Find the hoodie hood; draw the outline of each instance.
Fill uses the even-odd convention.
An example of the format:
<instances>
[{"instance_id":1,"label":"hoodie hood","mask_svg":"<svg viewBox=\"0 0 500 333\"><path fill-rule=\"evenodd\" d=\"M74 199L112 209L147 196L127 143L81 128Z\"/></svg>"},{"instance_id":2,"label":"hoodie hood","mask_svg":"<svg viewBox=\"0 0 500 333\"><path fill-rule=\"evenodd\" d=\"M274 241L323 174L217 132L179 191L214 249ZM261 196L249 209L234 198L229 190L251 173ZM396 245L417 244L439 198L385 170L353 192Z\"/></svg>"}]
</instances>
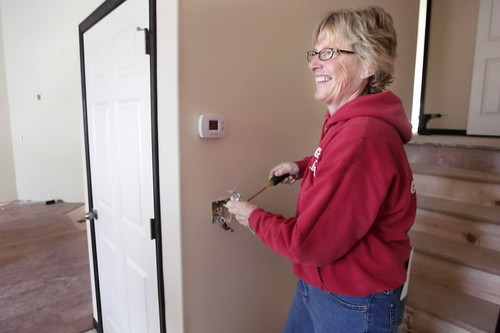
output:
<instances>
[{"instance_id":1,"label":"hoodie hood","mask_svg":"<svg viewBox=\"0 0 500 333\"><path fill-rule=\"evenodd\" d=\"M379 93L361 96L354 99L345 104L335 112L332 117L327 111L327 118L325 122L325 130L339 122L358 117L373 117L384 121L391 124L398 132L404 144L409 142L412 136L412 126L408 119L401 101L395 94L389 91Z\"/></svg>"}]
</instances>

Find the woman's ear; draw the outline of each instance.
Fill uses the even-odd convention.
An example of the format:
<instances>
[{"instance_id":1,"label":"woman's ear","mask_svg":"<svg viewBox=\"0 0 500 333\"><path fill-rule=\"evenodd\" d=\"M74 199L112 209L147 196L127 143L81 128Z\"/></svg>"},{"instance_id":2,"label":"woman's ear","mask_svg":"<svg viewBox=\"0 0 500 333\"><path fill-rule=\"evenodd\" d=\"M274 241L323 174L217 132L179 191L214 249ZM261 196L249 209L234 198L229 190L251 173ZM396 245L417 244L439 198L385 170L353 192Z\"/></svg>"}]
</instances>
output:
<instances>
[{"instance_id":1,"label":"woman's ear","mask_svg":"<svg viewBox=\"0 0 500 333\"><path fill-rule=\"evenodd\" d=\"M376 70L374 67L370 66L371 67L365 67L361 73L362 79L366 79L369 78L375 74Z\"/></svg>"}]
</instances>

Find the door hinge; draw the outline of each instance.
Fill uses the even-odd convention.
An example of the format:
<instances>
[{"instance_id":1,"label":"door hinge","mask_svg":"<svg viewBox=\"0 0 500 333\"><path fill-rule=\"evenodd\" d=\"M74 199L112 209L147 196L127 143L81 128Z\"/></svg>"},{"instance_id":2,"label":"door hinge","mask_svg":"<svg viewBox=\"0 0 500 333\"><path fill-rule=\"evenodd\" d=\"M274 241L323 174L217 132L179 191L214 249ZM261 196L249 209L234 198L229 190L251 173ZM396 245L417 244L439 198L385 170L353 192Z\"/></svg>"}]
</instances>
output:
<instances>
[{"instance_id":1,"label":"door hinge","mask_svg":"<svg viewBox=\"0 0 500 333\"><path fill-rule=\"evenodd\" d=\"M153 240L157 239L157 234L156 229L157 231L156 224L156 220L154 219L150 219L150 226L151 240Z\"/></svg>"},{"instance_id":2,"label":"door hinge","mask_svg":"<svg viewBox=\"0 0 500 333\"><path fill-rule=\"evenodd\" d=\"M150 49L150 44L151 46L150 39L150 32L148 28L145 28L137 27L137 31L144 31L145 41L145 53L149 55L151 54Z\"/></svg>"}]
</instances>

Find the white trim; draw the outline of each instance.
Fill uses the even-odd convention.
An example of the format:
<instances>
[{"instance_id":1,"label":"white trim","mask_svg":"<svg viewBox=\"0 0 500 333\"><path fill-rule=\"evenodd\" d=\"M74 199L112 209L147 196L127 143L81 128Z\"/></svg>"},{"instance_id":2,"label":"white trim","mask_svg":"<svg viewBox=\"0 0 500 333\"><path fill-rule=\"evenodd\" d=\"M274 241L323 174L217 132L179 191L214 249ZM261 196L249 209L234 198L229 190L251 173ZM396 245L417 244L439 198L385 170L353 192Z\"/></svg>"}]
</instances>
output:
<instances>
[{"instance_id":1,"label":"white trim","mask_svg":"<svg viewBox=\"0 0 500 333\"><path fill-rule=\"evenodd\" d=\"M417 133L418 126L419 122L421 94L422 93L423 67L424 56L425 46L425 34L427 22L426 23L427 15L427 10L428 0L420 0L418 25L417 42L415 64L413 99L411 117L411 121L413 128L413 133Z\"/></svg>"},{"instance_id":2,"label":"white trim","mask_svg":"<svg viewBox=\"0 0 500 333\"><path fill-rule=\"evenodd\" d=\"M156 0L157 6L157 57L158 93L158 127L161 211L162 223L162 235L166 324L168 332L184 333L184 323L182 251L180 185L179 102L179 0Z\"/></svg>"}]
</instances>

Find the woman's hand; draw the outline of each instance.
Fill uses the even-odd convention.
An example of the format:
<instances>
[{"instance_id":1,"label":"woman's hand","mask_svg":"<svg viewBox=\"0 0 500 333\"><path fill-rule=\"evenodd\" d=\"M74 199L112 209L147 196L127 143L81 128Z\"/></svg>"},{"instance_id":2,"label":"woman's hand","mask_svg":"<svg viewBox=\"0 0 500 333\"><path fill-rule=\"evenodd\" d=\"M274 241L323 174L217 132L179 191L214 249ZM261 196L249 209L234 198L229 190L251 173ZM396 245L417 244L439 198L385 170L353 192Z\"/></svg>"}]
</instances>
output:
<instances>
[{"instance_id":1,"label":"woman's hand","mask_svg":"<svg viewBox=\"0 0 500 333\"><path fill-rule=\"evenodd\" d=\"M257 208L259 208L257 206L251 203L244 201L228 201L226 204L226 208L227 207L229 212L234 215L238 222L242 225L249 228L249 224L248 219L251 213Z\"/></svg>"},{"instance_id":2,"label":"woman's hand","mask_svg":"<svg viewBox=\"0 0 500 333\"><path fill-rule=\"evenodd\" d=\"M287 184L293 184L298 179L297 176L299 174L300 170L296 163L290 162L285 162L287 163L282 163L270 170L269 178L272 178L274 176L280 176L288 173L290 176L286 178L282 181L282 183Z\"/></svg>"}]
</instances>

